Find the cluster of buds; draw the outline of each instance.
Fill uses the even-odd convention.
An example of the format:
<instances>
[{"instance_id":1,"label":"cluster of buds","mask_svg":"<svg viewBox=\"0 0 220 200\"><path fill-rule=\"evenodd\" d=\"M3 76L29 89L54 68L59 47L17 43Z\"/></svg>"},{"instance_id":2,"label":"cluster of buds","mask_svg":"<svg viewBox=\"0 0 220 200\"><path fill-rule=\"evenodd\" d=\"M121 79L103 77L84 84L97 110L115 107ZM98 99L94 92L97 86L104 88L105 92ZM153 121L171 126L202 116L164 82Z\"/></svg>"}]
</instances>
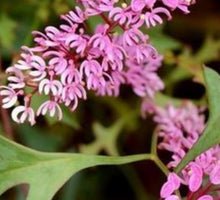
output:
<instances>
[{"instance_id":1,"label":"cluster of buds","mask_svg":"<svg viewBox=\"0 0 220 200\"><path fill-rule=\"evenodd\" d=\"M154 121L158 124L157 129L158 136L163 140L158 144L158 148L168 151L172 154L172 160L166 165L172 170L178 165L185 155L192 147L201 135L205 127L205 117L202 113L203 109L199 109L194 105L186 101L186 104L179 108L171 106L164 108L155 107L154 112ZM174 173L169 174L167 182L161 187L161 198L168 200L180 200L180 198L173 193L181 188L181 184L187 186L189 192L185 200L191 200L195 199L200 200L212 200L220 198L220 146L217 145L198 156L195 160L191 161L181 172L180 176Z\"/></svg>"},{"instance_id":2,"label":"cluster of buds","mask_svg":"<svg viewBox=\"0 0 220 200\"><path fill-rule=\"evenodd\" d=\"M56 115L60 121L62 118L62 110L60 106L62 104L68 107L73 111L77 108L78 102L87 98L87 91L92 90L98 95L118 96L121 84L125 84L130 85L138 96L153 98L155 93L159 90L163 89L164 85L162 81L157 74L157 70L161 65L162 57L152 45L149 41L148 35L144 34L140 29L142 27L149 28L162 23L164 17L171 20L171 11L179 9L188 14L188 7L195 1L183 0L136 0L128 1L124 0L121 2L117 0L78 0L75 10L61 16L64 21L59 28L51 26L46 27L44 33L33 31L35 47L22 47L21 59L6 71L8 75L8 86L0 86L0 94L3 100L3 108L7 109L16 106L12 112L12 119L18 123L23 123L28 120L33 126L36 116L48 114L52 117ZM43 96L48 98L37 110L33 109L32 102L32 98L37 95L41 98ZM103 21L103 23L97 24L93 32L88 25L88 20L94 16L99 16ZM19 100L20 105L16 105Z\"/></svg>"}]
</instances>

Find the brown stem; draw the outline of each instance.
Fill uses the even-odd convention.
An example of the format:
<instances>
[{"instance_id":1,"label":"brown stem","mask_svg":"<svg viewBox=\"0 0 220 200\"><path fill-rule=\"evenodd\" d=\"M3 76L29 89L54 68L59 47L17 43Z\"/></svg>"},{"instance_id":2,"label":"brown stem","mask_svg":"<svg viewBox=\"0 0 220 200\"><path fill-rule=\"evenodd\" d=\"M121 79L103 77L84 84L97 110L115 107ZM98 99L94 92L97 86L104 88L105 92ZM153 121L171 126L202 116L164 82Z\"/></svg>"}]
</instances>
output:
<instances>
[{"instance_id":1,"label":"brown stem","mask_svg":"<svg viewBox=\"0 0 220 200\"><path fill-rule=\"evenodd\" d=\"M105 22L111 27L112 25L112 23L106 15L102 13L100 13L100 15Z\"/></svg>"},{"instance_id":2,"label":"brown stem","mask_svg":"<svg viewBox=\"0 0 220 200\"><path fill-rule=\"evenodd\" d=\"M197 198L198 198L206 194L207 193L208 193L212 186L212 183L210 182L208 182L206 186L199 192Z\"/></svg>"},{"instance_id":3,"label":"brown stem","mask_svg":"<svg viewBox=\"0 0 220 200\"><path fill-rule=\"evenodd\" d=\"M126 28L117 22L115 23L110 20L105 14L101 13L100 15L104 21L108 24L109 24L110 28L109 29L111 30L115 28L117 26L118 26L123 30L124 30L125 32Z\"/></svg>"},{"instance_id":4,"label":"brown stem","mask_svg":"<svg viewBox=\"0 0 220 200\"><path fill-rule=\"evenodd\" d=\"M8 138L12 139L13 141L14 137L14 134L13 129L10 122L10 118L7 110L3 109L2 106L2 98L0 95L0 111L2 123L3 128L4 132ZM4 71L2 69L2 62L1 49L1 45L0 47L0 72ZM2 84L2 80L0 76L0 84Z\"/></svg>"},{"instance_id":5,"label":"brown stem","mask_svg":"<svg viewBox=\"0 0 220 200\"><path fill-rule=\"evenodd\" d=\"M3 128L4 132L8 138L13 140L14 139L14 135L13 130L10 123L10 119L9 116L8 111L2 108L2 99L0 96L0 108L2 123Z\"/></svg>"},{"instance_id":6,"label":"brown stem","mask_svg":"<svg viewBox=\"0 0 220 200\"><path fill-rule=\"evenodd\" d=\"M194 193L192 192L191 191L187 197L187 200L192 200L194 196Z\"/></svg>"}]
</instances>

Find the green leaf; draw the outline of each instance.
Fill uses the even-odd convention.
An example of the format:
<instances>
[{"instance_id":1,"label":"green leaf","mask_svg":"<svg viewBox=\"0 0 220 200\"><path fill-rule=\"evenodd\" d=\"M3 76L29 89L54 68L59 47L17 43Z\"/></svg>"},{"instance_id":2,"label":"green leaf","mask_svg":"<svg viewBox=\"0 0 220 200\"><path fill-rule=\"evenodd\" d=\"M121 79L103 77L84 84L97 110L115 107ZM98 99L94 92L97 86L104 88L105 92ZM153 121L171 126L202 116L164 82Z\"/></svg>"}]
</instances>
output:
<instances>
[{"instance_id":1,"label":"green leaf","mask_svg":"<svg viewBox=\"0 0 220 200\"><path fill-rule=\"evenodd\" d=\"M18 132L19 137L24 143L27 146L34 149L46 152L53 152L57 150L61 146L63 137L57 137L54 133L53 135L49 133L50 131L50 129L42 127L43 126L29 126L29 124L24 124L22 125L18 125L16 128Z\"/></svg>"},{"instance_id":2,"label":"green leaf","mask_svg":"<svg viewBox=\"0 0 220 200\"><path fill-rule=\"evenodd\" d=\"M28 195L27 200L51 200L54 195L64 184L69 178L77 172L83 169L94 166L101 165L116 165L129 163L143 160L148 159L152 156L148 154L143 154L130 156L118 157L99 156L93 155L76 154L60 153L44 153L32 150L15 143L1 136L0 137L0 195L4 193L8 189L14 186L25 183L29 185L29 191Z\"/></svg>"},{"instance_id":3,"label":"green leaf","mask_svg":"<svg viewBox=\"0 0 220 200\"><path fill-rule=\"evenodd\" d=\"M163 33L163 26L157 26L157 27L147 30L147 34L150 36L150 40L152 43L160 53L164 53L170 50L172 50L180 48L181 46L180 42L179 42L171 37L168 36Z\"/></svg>"},{"instance_id":4,"label":"green leaf","mask_svg":"<svg viewBox=\"0 0 220 200\"><path fill-rule=\"evenodd\" d=\"M212 37L208 35L204 43L200 49L194 57L194 59L195 59L203 63L218 59L219 57L220 44L220 40L219 39L215 39ZM211 48L211 52L210 50Z\"/></svg>"},{"instance_id":5,"label":"green leaf","mask_svg":"<svg viewBox=\"0 0 220 200\"><path fill-rule=\"evenodd\" d=\"M124 125L121 121L118 121L110 127L108 128L103 127L101 124L97 123L96 122L93 126L93 131L95 135L95 139L92 143L85 145L84 144L80 146L80 152L88 154L97 154L101 152L101 150L105 150L108 154L109 155L118 155L117 144L117 140L120 133Z\"/></svg>"},{"instance_id":6,"label":"green leaf","mask_svg":"<svg viewBox=\"0 0 220 200\"><path fill-rule=\"evenodd\" d=\"M216 72L209 68L205 68L204 70L204 74L205 78L207 91L208 92L209 108L210 114L207 126L204 131L202 135L195 145L193 147L185 156L181 162L177 167L175 171L179 173L181 170L183 168L192 160L202 153L220 142L220 122L219 124L220 116L220 102L219 104L220 96L220 77Z\"/></svg>"},{"instance_id":7,"label":"green leaf","mask_svg":"<svg viewBox=\"0 0 220 200\"><path fill-rule=\"evenodd\" d=\"M16 22L13 21L9 16L4 13L3 12L0 16L0 41L3 47L8 48L8 49L11 48L15 39L15 34Z\"/></svg>"},{"instance_id":8,"label":"green leaf","mask_svg":"<svg viewBox=\"0 0 220 200\"><path fill-rule=\"evenodd\" d=\"M137 119L139 115L139 110L135 110L128 112L128 111L123 115L113 124L109 127L105 127L99 123L94 123L93 126L93 131L95 136L95 140L89 144L84 144L80 146L80 151L81 153L92 154L98 154L103 150L107 153L109 154L107 155L115 156L119 154L118 151L117 143L119 136L124 128L127 128L129 123L133 123L130 121L135 121L136 117ZM129 126L130 130L132 129Z\"/></svg>"}]
</instances>

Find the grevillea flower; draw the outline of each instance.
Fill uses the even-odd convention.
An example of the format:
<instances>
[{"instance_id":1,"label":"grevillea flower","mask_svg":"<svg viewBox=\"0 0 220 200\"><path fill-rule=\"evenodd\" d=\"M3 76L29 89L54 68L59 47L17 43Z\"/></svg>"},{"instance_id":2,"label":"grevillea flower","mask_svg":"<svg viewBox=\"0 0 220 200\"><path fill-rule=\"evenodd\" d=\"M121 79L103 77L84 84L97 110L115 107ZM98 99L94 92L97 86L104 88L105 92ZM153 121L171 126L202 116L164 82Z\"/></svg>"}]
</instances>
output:
<instances>
[{"instance_id":1,"label":"grevillea flower","mask_svg":"<svg viewBox=\"0 0 220 200\"><path fill-rule=\"evenodd\" d=\"M132 0L131 3L131 7L133 11L138 12L143 10L143 9L146 5L145 0Z\"/></svg>"},{"instance_id":2,"label":"grevillea flower","mask_svg":"<svg viewBox=\"0 0 220 200\"><path fill-rule=\"evenodd\" d=\"M165 5L171 8L171 9L175 9L178 8L184 12L187 13L189 13L188 6L193 3L195 3L194 1L188 0L162 0L164 4Z\"/></svg>"},{"instance_id":3,"label":"grevillea flower","mask_svg":"<svg viewBox=\"0 0 220 200\"><path fill-rule=\"evenodd\" d=\"M180 189L180 180L182 181L175 173L171 173L168 175L168 179L166 183L165 182L161 189L161 195L160 193L161 198L162 198L166 200L180 200L180 198L176 195L173 194L175 191ZM199 192L199 191L193 196L193 193L191 193L191 197L192 197L197 196L196 200L213 200L214 198L210 195L203 195L206 191L208 188L203 188L206 189L206 190ZM178 177L174 179L170 179L171 176L175 176ZM178 184L176 184L176 182L178 179Z\"/></svg>"},{"instance_id":4,"label":"grevillea flower","mask_svg":"<svg viewBox=\"0 0 220 200\"><path fill-rule=\"evenodd\" d=\"M58 120L61 120L62 118L62 111L60 107L56 101L52 101L51 100L44 102L39 108L37 112L38 117L40 114L45 115L48 111L50 115L50 117L54 117L56 114L57 111L57 116Z\"/></svg>"},{"instance_id":5,"label":"grevillea flower","mask_svg":"<svg viewBox=\"0 0 220 200\"><path fill-rule=\"evenodd\" d=\"M47 94L52 93L53 96L59 96L62 92L62 85L60 81L56 80L53 79L54 73L50 73L50 79L43 79L39 84L39 92L41 95L44 91L44 94L49 95Z\"/></svg>"},{"instance_id":6,"label":"grevillea flower","mask_svg":"<svg viewBox=\"0 0 220 200\"><path fill-rule=\"evenodd\" d=\"M118 96L120 92L120 85L125 84L131 86L135 94L141 97L148 98L154 98L154 94L158 91L163 89L164 85L157 73L158 68L162 65L162 57L149 41L149 36L143 33L140 28L143 26L149 28L161 23L166 19L171 19L171 11L178 8L188 13L188 8L194 1L190 2L185 0L172 1L164 0L162 2L158 0L132 0L128 3L127 1L111 0L78 0L75 9L66 14L62 15L61 19L65 21L58 27L49 26L45 28L44 32L34 31L33 33L35 45L32 47L22 47L21 59L7 70L8 76L8 86L2 86L0 94L3 99L3 108L9 108L15 105L21 98L28 99L27 105L20 105L13 111L13 119L21 124L28 119L33 125L36 115L49 113L51 117L56 114L61 121L62 115L60 105L64 105L68 107L73 111L77 108L79 100L86 100L88 90L91 90L100 95ZM42 105L36 110L31 109L32 98L36 95L40 95L41 100L48 97L46 102L41 102ZM103 22L96 25L92 32L89 27L87 21L91 16L96 16L101 18Z\"/></svg>"},{"instance_id":7,"label":"grevillea flower","mask_svg":"<svg viewBox=\"0 0 220 200\"><path fill-rule=\"evenodd\" d=\"M218 163L211 172L210 175L210 179L211 183L215 184L216 185L220 184L220 167Z\"/></svg>"},{"instance_id":8,"label":"grevillea flower","mask_svg":"<svg viewBox=\"0 0 220 200\"><path fill-rule=\"evenodd\" d=\"M27 120L29 121L31 125L33 125L37 122L35 122L35 117L34 110L31 108L29 102L30 104L30 99L27 97L26 96L24 100L25 104L24 106L18 106L14 108L11 114L13 120L18 123L23 123Z\"/></svg>"},{"instance_id":9,"label":"grevillea flower","mask_svg":"<svg viewBox=\"0 0 220 200\"><path fill-rule=\"evenodd\" d=\"M10 108L16 104L18 98L18 94L21 92L17 92L13 89L9 87L3 86L1 86L0 89L0 94L2 97L2 105L3 103L2 107L6 109L9 108Z\"/></svg>"},{"instance_id":10,"label":"grevillea flower","mask_svg":"<svg viewBox=\"0 0 220 200\"><path fill-rule=\"evenodd\" d=\"M168 164L168 168L172 169L177 166L184 156L191 148L199 138L205 126L205 118L202 113L203 109L199 109L194 105L192 103L186 102L180 108L176 108L170 105L164 109L153 105L149 100L145 100L143 109L150 107L155 116L154 115L154 120L158 125L156 129L159 137L163 140L158 144L158 148L171 152L172 158ZM179 177L181 184L187 186L192 199L206 200L213 200L216 196L218 200L220 194L214 192L219 190L220 186L220 146L216 145L200 155L194 160L189 163L181 172ZM180 189L180 183L178 187L174 187L176 185L176 179L168 178L175 175L172 172L168 177L167 182L161 187L161 198L168 199L179 199L174 194L175 191Z\"/></svg>"},{"instance_id":11,"label":"grevillea flower","mask_svg":"<svg viewBox=\"0 0 220 200\"><path fill-rule=\"evenodd\" d=\"M191 192L195 192L199 189L202 184L203 178L203 171L201 167L197 164L195 162L191 162L183 171L182 174L184 175L184 179L189 187L189 189Z\"/></svg>"},{"instance_id":12,"label":"grevillea flower","mask_svg":"<svg viewBox=\"0 0 220 200\"><path fill-rule=\"evenodd\" d=\"M147 12L145 15L145 18L144 19L147 27L150 28L152 25L153 27L156 26L158 24L162 24L163 22L163 21L159 14L163 13L164 14L168 17L168 21L169 20L171 19L171 15L169 11L167 9L163 8L157 8L153 9L151 12Z\"/></svg>"},{"instance_id":13,"label":"grevillea flower","mask_svg":"<svg viewBox=\"0 0 220 200\"><path fill-rule=\"evenodd\" d=\"M14 89L21 89L25 87L24 76L22 72L18 69L14 67L9 67L6 71L6 72L8 75L8 81L11 82L7 85L10 85L8 86Z\"/></svg>"},{"instance_id":14,"label":"grevillea flower","mask_svg":"<svg viewBox=\"0 0 220 200\"><path fill-rule=\"evenodd\" d=\"M199 198L197 199L200 200L213 200L213 197L209 195L204 195Z\"/></svg>"},{"instance_id":15,"label":"grevillea flower","mask_svg":"<svg viewBox=\"0 0 220 200\"><path fill-rule=\"evenodd\" d=\"M33 125L35 124L35 115L33 109L31 107L21 106L17 106L12 112L12 118L15 122L20 123L24 123L24 121L28 119L28 120L32 126Z\"/></svg>"},{"instance_id":16,"label":"grevillea flower","mask_svg":"<svg viewBox=\"0 0 220 200\"><path fill-rule=\"evenodd\" d=\"M180 185L181 179L174 173L170 173L168 177L168 179L166 183L165 183L161 189L161 194L160 194L162 198L165 198L169 196L176 190L180 187Z\"/></svg>"}]
</instances>

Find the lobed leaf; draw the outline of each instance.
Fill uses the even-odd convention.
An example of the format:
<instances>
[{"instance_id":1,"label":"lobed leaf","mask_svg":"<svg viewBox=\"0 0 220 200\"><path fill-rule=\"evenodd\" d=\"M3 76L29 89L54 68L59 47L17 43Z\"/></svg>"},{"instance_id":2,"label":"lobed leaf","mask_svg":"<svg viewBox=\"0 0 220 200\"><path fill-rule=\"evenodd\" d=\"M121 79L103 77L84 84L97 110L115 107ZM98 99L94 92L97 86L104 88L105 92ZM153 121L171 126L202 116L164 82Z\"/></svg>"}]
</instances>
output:
<instances>
[{"instance_id":1,"label":"lobed leaf","mask_svg":"<svg viewBox=\"0 0 220 200\"><path fill-rule=\"evenodd\" d=\"M178 173L191 161L193 160L199 155L210 148L219 143L220 143L220 90L220 76L213 70L209 68L204 68L204 73L206 85L207 93L208 93L209 107L210 116L205 129L202 135L196 143L191 149L185 156L181 162L177 167L175 171Z\"/></svg>"},{"instance_id":2,"label":"lobed leaf","mask_svg":"<svg viewBox=\"0 0 220 200\"><path fill-rule=\"evenodd\" d=\"M116 165L129 163L142 160L149 159L151 155L145 154L136 155L130 156L118 157L114 157L91 155L79 154L57 153L44 153L30 149L15 143L1 136L0 137L0 195L4 193L8 189L14 186L21 184L29 184L29 191L28 195L27 200L51 200L54 195L65 182L73 175L77 172L83 169L94 166L101 165Z\"/></svg>"}]
</instances>

